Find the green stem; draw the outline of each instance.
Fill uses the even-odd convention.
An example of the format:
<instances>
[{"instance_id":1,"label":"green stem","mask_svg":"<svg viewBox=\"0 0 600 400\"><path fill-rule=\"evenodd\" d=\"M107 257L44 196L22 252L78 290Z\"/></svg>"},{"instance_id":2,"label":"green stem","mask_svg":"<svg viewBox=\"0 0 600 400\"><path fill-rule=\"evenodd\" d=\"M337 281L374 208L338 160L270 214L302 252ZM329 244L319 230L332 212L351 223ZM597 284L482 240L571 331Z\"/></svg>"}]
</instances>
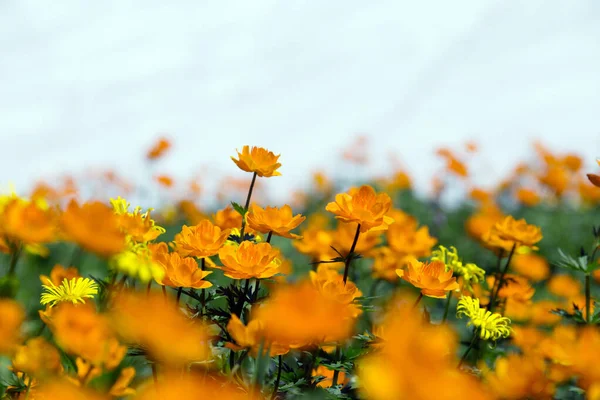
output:
<instances>
[{"instance_id":1,"label":"green stem","mask_svg":"<svg viewBox=\"0 0 600 400\"><path fill-rule=\"evenodd\" d=\"M16 267L21 251L22 248L20 244L12 246L11 247L11 255L9 267L8 276L13 276L15 275Z\"/></svg>"},{"instance_id":2,"label":"green stem","mask_svg":"<svg viewBox=\"0 0 600 400\"><path fill-rule=\"evenodd\" d=\"M586 274L585 277L585 297L586 305L585 303L586 311L586 321L588 324L592 321L591 314L591 295L590 274Z\"/></svg>"},{"instance_id":3,"label":"green stem","mask_svg":"<svg viewBox=\"0 0 600 400\"><path fill-rule=\"evenodd\" d=\"M479 337L477 333L477 329L474 329L473 333L473 337L469 346L461 358L459 364L458 363L458 368L460 368L466 359L471 350L474 348L477 342Z\"/></svg>"},{"instance_id":4,"label":"green stem","mask_svg":"<svg viewBox=\"0 0 600 400\"><path fill-rule=\"evenodd\" d=\"M30 375L29 378L28 382L26 386L26 393L25 400L27 400L29 399L31 387L33 378Z\"/></svg>"},{"instance_id":5,"label":"green stem","mask_svg":"<svg viewBox=\"0 0 600 400\"><path fill-rule=\"evenodd\" d=\"M235 314L239 317L241 318L241 316L244 306L246 298L248 295L250 283L250 279L246 279L245 285L243 293L240 297L239 302L237 308L237 310L235 310Z\"/></svg>"},{"instance_id":6,"label":"green stem","mask_svg":"<svg viewBox=\"0 0 600 400\"><path fill-rule=\"evenodd\" d=\"M349 253L346 257L345 262L345 266L343 278L344 285L346 284L349 271L349 269L358 240L360 233L360 224L358 224L356 231L351 248L350 249Z\"/></svg>"},{"instance_id":7,"label":"green stem","mask_svg":"<svg viewBox=\"0 0 600 400\"><path fill-rule=\"evenodd\" d=\"M274 232L270 231L269 232L267 236L266 243L270 243L272 237L272 233Z\"/></svg>"},{"instance_id":8,"label":"green stem","mask_svg":"<svg viewBox=\"0 0 600 400\"><path fill-rule=\"evenodd\" d=\"M251 197L255 183L257 175L257 174L258 173L254 172L247 197L244 209L246 213L249 207L250 203L250 201ZM246 223L245 215L243 215L242 218L242 224L240 232L240 241L241 243L244 239L244 234Z\"/></svg>"},{"instance_id":9,"label":"green stem","mask_svg":"<svg viewBox=\"0 0 600 400\"><path fill-rule=\"evenodd\" d=\"M258 279L257 278L255 284L254 289L252 303L255 304L258 298L258 294L260 287L260 280Z\"/></svg>"},{"instance_id":10,"label":"green stem","mask_svg":"<svg viewBox=\"0 0 600 400\"><path fill-rule=\"evenodd\" d=\"M176 304L177 308L179 308L179 304L183 288L184 287L179 287L178 290L176 300Z\"/></svg>"},{"instance_id":11,"label":"green stem","mask_svg":"<svg viewBox=\"0 0 600 400\"><path fill-rule=\"evenodd\" d=\"M271 400L275 399L277 395L281 377L282 367L283 363L282 359L282 355L278 355L278 369L273 391L271 398Z\"/></svg>"},{"instance_id":12,"label":"green stem","mask_svg":"<svg viewBox=\"0 0 600 400\"><path fill-rule=\"evenodd\" d=\"M491 293L490 301L488 305L489 311L493 312L495 305L496 300L504 282L504 279L509 268L511 260L514 254L516 247L516 243L514 243L509 254L505 267L502 271L498 280L498 285L493 285L497 287L495 291L492 295Z\"/></svg>"},{"instance_id":13,"label":"green stem","mask_svg":"<svg viewBox=\"0 0 600 400\"><path fill-rule=\"evenodd\" d=\"M201 304L200 317L203 317L206 304L206 289L202 289L200 302ZM202 258L201 261L201 270L204 271L206 267L205 264L206 263L205 258Z\"/></svg>"},{"instance_id":14,"label":"green stem","mask_svg":"<svg viewBox=\"0 0 600 400\"><path fill-rule=\"evenodd\" d=\"M447 298L446 305L445 303L445 308L442 321L442 324L446 322L449 311L452 295L451 293L448 293Z\"/></svg>"},{"instance_id":15,"label":"green stem","mask_svg":"<svg viewBox=\"0 0 600 400\"><path fill-rule=\"evenodd\" d=\"M417 308L417 306L418 306L420 302L423 297L423 293L421 292L420 292L418 297L413 306L413 308Z\"/></svg>"},{"instance_id":16,"label":"green stem","mask_svg":"<svg viewBox=\"0 0 600 400\"><path fill-rule=\"evenodd\" d=\"M146 291L147 294L149 294L151 289L152 284L152 280L151 279L148 283Z\"/></svg>"},{"instance_id":17,"label":"green stem","mask_svg":"<svg viewBox=\"0 0 600 400\"><path fill-rule=\"evenodd\" d=\"M337 386L337 384L339 377L339 370L335 370L332 379L332 383L331 387L333 388ZM341 361L341 355L342 357L341 349L341 345L337 344L339 345L336 346L335 359Z\"/></svg>"}]
</instances>

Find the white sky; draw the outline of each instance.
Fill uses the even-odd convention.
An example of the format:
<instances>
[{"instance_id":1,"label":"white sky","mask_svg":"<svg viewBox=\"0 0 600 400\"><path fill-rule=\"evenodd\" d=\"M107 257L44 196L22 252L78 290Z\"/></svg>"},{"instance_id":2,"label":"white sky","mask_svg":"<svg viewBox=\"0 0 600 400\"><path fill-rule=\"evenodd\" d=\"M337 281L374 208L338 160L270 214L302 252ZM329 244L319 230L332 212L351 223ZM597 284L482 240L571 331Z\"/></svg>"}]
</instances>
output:
<instances>
[{"instance_id":1,"label":"white sky","mask_svg":"<svg viewBox=\"0 0 600 400\"><path fill-rule=\"evenodd\" d=\"M101 2L6 0L0 1L0 185L15 182L20 189L37 179L99 166L113 167L132 177L144 176L143 153L159 134L165 132L176 142L172 156L161 164L160 170L178 176L190 176L206 163L214 174L238 174L229 156L244 144L261 145L281 154L283 176L266 184L282 198L318 166L344 177L349 173L337 157L341 147L359 133L370 134L375 161L370 171L377 174L389 167L387 152L396 152L423 187L439 164L433 157L434 145L460 146L466 139L476 139L482 147L480 180L505 172L516 160L529 153L532 140L537 137L554 148L578 151L591 162L600 154L600 2L596 0L560 1L413 1L383 0L371 2L349 0L309 1L252 0L201 2L188 0L179 2L106 0Z\"/></svg>"}]
</instances>

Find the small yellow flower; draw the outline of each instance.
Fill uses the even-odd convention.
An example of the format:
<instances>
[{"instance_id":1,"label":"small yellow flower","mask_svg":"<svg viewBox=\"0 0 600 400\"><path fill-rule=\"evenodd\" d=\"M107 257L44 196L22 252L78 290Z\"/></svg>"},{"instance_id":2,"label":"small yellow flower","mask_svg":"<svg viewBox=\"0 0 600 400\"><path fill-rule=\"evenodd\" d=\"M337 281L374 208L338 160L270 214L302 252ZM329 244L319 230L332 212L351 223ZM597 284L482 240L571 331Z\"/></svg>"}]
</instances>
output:
<instances>
[{"instance_id":1,"label":"small yellow flower","mask_svg":"<svg viewBox=\"0 0 600 400\"><path fill-rule=\"evenodd\" d=\"M440 245L437 250L433 250L431 260L438 260L443 262L457 275L462 276L465 288L472 292L472 284L484 281L485 271L473 263L469 263L463 264L458 255L457 250L453 245L448 248Z\"/></svg>"},{"instance_id":2,"label":"small yellow flower","mask_svg":"<svg viewBox=\"0 0 600 400\"><path fill-rule=\"evenodd\" d=\"M462 296L459 301L457 307L457 317L464 315L470 318L470 320L467 325L473 325L479 332L481 339L487 340L489 339L496 340L500 338L506 338L511 334L510 319L502 316L497 313L493 313L485 309L480 307L479 300L468 296Z\"/></svg>"},{"instance_id":3,"label":"small yellow flower","mask_svg":"<svg viewBox=\"0 0 600 400\"><path fill-rule=\"evenodd\" d=\"M50 304L51 307L55 305L59 302L72 302L73 304L84 303L86 298L93 298L98 292L98 284L89 278L79 278L73 278L69 280L63 279L62 284L58 286L51 282L47 285L41 285L47 292L42 294L40 303L43 305Z\"/></svg>"},{"instance_id":4,"label":"small yellow flower","mask_svg":"<svg viewBox=\"0 0 600 400\"><path fill-rule=\"evenodd\" d=\"M146 244L139 243L131 245L129 249L113 257L112 262L112 268L131 277L137 277L141 282L146 283L152 279L159 281L161 281L165 274L164 268L153 259L152 253Z\"/></svg>"}]
</instances>

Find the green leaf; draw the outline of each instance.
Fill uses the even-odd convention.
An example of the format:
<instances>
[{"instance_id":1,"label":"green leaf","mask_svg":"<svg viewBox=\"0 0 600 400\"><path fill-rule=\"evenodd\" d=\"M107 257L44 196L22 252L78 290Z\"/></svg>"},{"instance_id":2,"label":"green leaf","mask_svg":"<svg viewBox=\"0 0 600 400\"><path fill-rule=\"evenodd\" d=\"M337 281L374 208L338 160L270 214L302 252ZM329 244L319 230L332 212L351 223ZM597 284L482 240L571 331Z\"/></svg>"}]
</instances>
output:
<instances>
[{"instance_id":1,"label":"green leaf","mask_svg":"<svg viewBox=\"0 0 600 400\"><path fill-rule=\"evenodd\" d=\"M560 257L556 264L561 267L564 268L582 272L589 273L588 267L588 256L584 255L577 258L571 256L566 254L559 248L558 251Z\"/></svg>"},{"instance_id":2,"label":"green leaf","mask_svg":"<svg viewBox=\"0 0 600 400\"><path fill-rule=\"evenodd\" d=\"M235 211L239 213L242 217L244 217L248 211L248 210L239 204L235 202L232 201L231 203Z\"/></svg>"}]
</instances>

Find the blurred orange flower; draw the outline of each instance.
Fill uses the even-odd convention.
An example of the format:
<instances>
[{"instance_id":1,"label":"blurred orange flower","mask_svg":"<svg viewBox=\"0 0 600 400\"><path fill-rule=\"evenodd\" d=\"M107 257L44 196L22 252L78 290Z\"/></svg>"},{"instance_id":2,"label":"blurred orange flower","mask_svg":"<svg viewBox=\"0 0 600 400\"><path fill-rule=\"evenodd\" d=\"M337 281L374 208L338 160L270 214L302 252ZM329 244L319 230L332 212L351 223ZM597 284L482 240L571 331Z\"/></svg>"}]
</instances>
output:
<instances>
[{"instance_id":1,"label":"blurred orange flower","mask_svg":"<svg viewBox=\"0 0 600 400\"><path fill-rule=\"evenodd\" d=\"M279 176L282 174L276 170L282 165L278 162L280 155L276 155L272 152L264 148L245 145L242 149L242 152L237 151L238 155L238 159L231 157L235 164L241 169L247 172L252 172L261 177L266 177Z\"/></svg>"},{"instance_id":2,"label":"blurred orange flower","mask_svg":"<svg viewBox=\"0 0 600 400\"><path fill-rule=\"evenodd\" d=\"M283 355L289 352L290 346L274 342L262 343L265 335L264 330L264 325L260 320L256 319L251 320L248 325L244 325L240 319L234 314L232 314L227 326L227 330L236 343L226 343L225 346L235 351L246 349L250 349L253 356L256 357L262 344L264 349L269 348L269 356Z\"/></svg>"},{"instance_id":3,"label":"blurred orange flower","mask_svg":"<svg viewBox=\"0 0 600 400\"><path fill-rule=\"evenodd\" d=\"M13 198L6 203L0 210L0 236L9 242L28 244L34 244L47 243L53 241L56 235L56 212L52 209L48 208L44 208L33 202L26 201L19 198Z\"/></svg>"},{"instance_id":4,"label":"blurred orange flower","mask_svg":"<svg viewBox=\"0 0 600 400\"><path fill-rule=\"evenodd\" d=\"M70 280L73 278L79 278L80 276L78 270L74 267L70 267L66 268L60 264L56 264L52 269L49 277L45 275L40 275L40 279L43 285L48 285L51 283L57 286L61 285L64 279Z\"/></svg>"},{"instance_id":5,"label":"blurred orange flower","mask_svg":"<svg viewBox=\"0 0 600 400\"><path fill-rule=\"evenodd\" d=\"M562 195L567 188L571 179L570 178L568 171L564 166L560 165L549 165L547 169L543 174L539 176L539 181L543 184L547 186L554 191L557 196Z\"/></svg>"},{"instance_id":6,"label":"blurred orange flower","mask_svg":"<svg viewBox=\"0 0 600 400\"><path fill-rule=\"evenodd\" d=\"M547 284L548 291L553 294L560 297L569 298L576 296L581 293L581 285L579 281L575 280L572 276L563 274L559 274L552 277Z\"/></svg>"},{"instance_id":7,"label":"blurred orange flower","mask_svg":"<svg viewBox=\"0 0 600 400\"><path fill-rule=\"evenodd\" d=\"M117 331L127 342L139 344L146 348L152 358L169 365L181 365L185 363L197 361L204 361L210 357L209 338L208 332L203 325L187 318L176 308L176 304L160 295L151 292L146 295L122 292L115 301L115 306L110 312L111 320Z\"/></svg>"},{"instance_id":8,"label":"blurred orange flower","mask_svg":"<svg viewBox=\"0 0 600 400\"><path fill-rule=\"evenodd\" d=\"M12 366L15 371L23 372L31 376L41 376L59 374L63 369L61 362L61 357L57 349L42 337L35 337L28 340L26 344L18 347L12 360Z\"/></svg>"},{"instance_id":9,"label":"blurred orange flower","mask_svg":"<svg viewBox=\"0 0 600 400\"><path fill-rule=\"evenodd\" d=\"M278 251L271 247L270 243L254 243L250 241L243 241L239 246L233 245L222 247L219 251L219 257L224 266L215 268L223 269L225 276L235 279L247 279L254 278L258 279L269 278L280 272L279 269L280 261L277 257Z\"/></svg>"},{"instance_id":10,"label":"blurred orange flower","mask_svg":"<svg viewBox=\"0 0 600 400\"><path fill-rule=\"evenodd\" d=\"M349 281L343 282L343 275L323 264L318 267L317 271L309 271L310 279L314 286L325 296L339 302L341 306L350 308L353 317L358 317L362 312L360 306L355 303L355 299L362 296L362 293L354 283Z\"/></svg>"},{"instance_id":11,"label":"blurred orange flower","mask_svg":"<svg viewBox=\"0 0 600 400\"><path fill-rule=\"evenodd\" d=\"M545 361L539 357L523 356L511 354L503 358L499 358L496 363L494 372L485 373L485 378L488 386L496 396L506 399L513 399L534 398L538 399L553 398L555 390L555 385L549 378L549 373Z\"/></svg>"},{"instance_id":12,"label":"blurred orange flower","mask_svg":"<svg viewBox=\"0 0 600 400\"><path fill-rule=\"evenodd\" d=\"M199 258L209 257L216 254L226 241L230 233L230 229L222 229L214 225L207 219L200 221L197 225L190 227L184 225L180 233L177 234L174 241L177 252L182 256L191 256Z\"/></svg>"},{"instance_id":13,"label":"blurred orange flower","mask_svg":"<svg viewBox=\"0 0 600 400\"><path fill-rule=\"evenodd\" d=\"M546 279L550 273L549 265L545 258L535 253L528 253L526 254L515 254L511 261L511 269L521 275L529 279L534 282L537 282Z\"/></svg>"},{"instance_id":14,"label":"blurred orange flower","mask_svg":"<svg viewBox=\"0 0 600 400\"><path fill-rule=\"evenodd\" d=\"M265 234L271 232L276 235L288 238L297 239L302 237L289 232L297 227L307 218L299 214L293 217L292 209L288 204L280 208L274 207L267 207L264 209L259 206L252 204L246 217L249 226L256 231Z\"/></svg>"},{"instance_id":15,"label":"blurred orange flower","mask_svg":"<svg viewBox=\"0 0 600 400\"><path fill-rule=\"evenodd\" d=\"M394 222L392 218L386 215L391 207L391 199L387 194L383 193L377 194L373 188L365 184L358 189L352 189L347 193L336 194L335 201L327 204L326 210L333 213L336 219L346 223L354 222L360 224L360 232L364 233L371 230L386 230L390 224Z\"/></svg>"},{"instance_id":16,"label":"blurred orange flower","mask_svg":"<svg viewBox=\"0 0 600 400\"><path fill-rule=\"evenodd\" d=\"M13 300L0 298L0 314L2 317L2 322L0 325L0 354L5 354L10 355L14 351L21 340L21 334L20 329L21 325L25 319L25 313L20 304Z\"/></svg>"},{"instance_id":17,"label":"blurred orange flower","mask_svg":"<svg viewBox=\"0 0 600 400\"><path fill-rule=\"evenodd\" d=\"M417 258L426 257L430 255L433 247L437 244L437 239L429 235L429 229L427 226L423 226L416 230L393 224L387 232L386 235L389 247L396 253L401 256L411 256Z\"/></svg>"},{"instance_id":18,"label":"blurred orange flower","mask_svg":"<svg viewBox=\"0 0 600 400\"><path fill-rule=\"evenodd\" d=\"M372 266L373 272L373 278L378 279L383 279L391 282L395 282L398 276L396 270L405 266L409 259L404 256L400 256L394 252L387 246L381 246L383 247L378 247L372 255L374 259Z\"/></svg>"},{"instance_id":19,"label":"blurred orange flower","mask_svg":"<svg viewBox=\"0 0 600 400\"><path fill-rule=\"evenodd\" d=\"M75 242L87 250L105 257L117 254L125 250L126 244L125 239L125 235L119 228L118 217L111 208L104 204L99 202L85 203L81 206L73 199L61 217L61 225L64 232L68 239Z\"/></svg>"},{"instance_id":20,"label":"blurred orange flower","mask_svg":"<svg viewBox=\"0 0 600 400\"><path fill-rule=\"evenodd\" d=\"M533 206L537 205L540 201L540 198L538 194L533 190L525 188L521 188L516 192L516 196L519 202L525 205L529 206Z\"/></svg>"},{"instance_id":21,"label":"blurred orange flower","mask_svg":"<svg viewBox=\"0 0 600 400\"><path fill-rule=\"evenodd\" d=\"M216 212L213 216L213 220L214 224L222 229L240 228L242 224L242 216L230 206L223 209Z\"/></svg>"},{"instance_id":22,"label":"blurred orange flower","mask_svg":"<svg viewBox=\"0 0 600 400\"><path fill-rule=\"evenodd\" d=\"M153 179L159 184L164 187L169 188L173 187L174 183L174 181L170 176L166 175L158 175Z\"/></svg>"},{"instance_id":23,"label":"blurred orange flower","mask_svg":"<svg viewBox=\"0 0 600 400\"><path fill-rule=\"evenodd\" d=\"M336 256L334 251L330 248L334 240L334 233L318 226L308 226L305 230L301 231L302 237L301 239L293 241L292 244L300 253L310 256L312 260L316 261L330 259Z\"/></svg>"},{"instance_id":24,"label":"blurred orange flower","mask_svg":"<svg viewBox=\"0 0 600 400\"><path fill-rule=\"evenodd\" d=\"M160 138L149 150L146 155L147 159L151 160L155 160L163 156L171 147L171 142L166 138Z\"/></svg>"},{"instance_id":25,"label":"blurred orange flower","mask_svg":"<svg viewBox=\"0 0 600 400\"><path fill-rule=\"evenodd\" d=\"M232 381L221 381L220 378L212 377L205 374L182 374L175 370L173 371L168 371L163 378L157 382L150 382L143 384L139 394L135 398L138 400L170 400L193 399L208 399L213 398L221 400L243 400L258 399L260 398L240 388L237 388Z\"/></svg>"},{"instance_id":26,"label":"blurred orange flower","mask_svg":"<svg viewBox=\"0 0 600 400\"><path fill-rule=\"evenodd\" d=\"M482 241L483 235L487 233L495 224L503 219L504 215L498 207L494 205L487 205L468 218L465 223L465 228L468 234L474 239L478 241Z\"/></svg>"},{"instance_id":27,"label":"blurred orange flower","mask_svg":"<svg viewBox=\"0 0 600 400\"><path fill-rule=\"evenodd\" d=\"M350 251L356 231L356 227L354 224L350 224L339 222L337 226L336 230L332 232L334 240L333 241L333 246L344 255L347 255ZM372 230L360 235L356 244L354 251L363 255L369 255L370 251L381 242L381 231L377 230Z\"/></svg>"},{"instance_id":28,"label":"blurred orange flower","mask_svg":"<svg viewBox=\"0 0 600 400\"><path fill-rule=\"evenodd\" d=\"M428 297L439 298L446 298L447 292L459 289L459 285L454 277L452 269L446 270L446 265L441 261L433 261L424 263L414 259L407 263L406 270L398 269L396 271L397 275L417 288L421 289L421 294Z\"/></svg>"},{"instance_id":29,"label":"blurred orange flower","mask_svg":"<svg viewBox=\"0 0 600 400\"><path fill-rule=\"evenodd\" d=\"M535 225L527 224L524 219L516 220L511 216L507 216L501 221L496 223L483 237L484 242L490 247L503 249L509 252L515 245L517 249L523 246L536 250L538 248L533 246L542 239L541 229Z\"/></svg>"}]
</instances>

